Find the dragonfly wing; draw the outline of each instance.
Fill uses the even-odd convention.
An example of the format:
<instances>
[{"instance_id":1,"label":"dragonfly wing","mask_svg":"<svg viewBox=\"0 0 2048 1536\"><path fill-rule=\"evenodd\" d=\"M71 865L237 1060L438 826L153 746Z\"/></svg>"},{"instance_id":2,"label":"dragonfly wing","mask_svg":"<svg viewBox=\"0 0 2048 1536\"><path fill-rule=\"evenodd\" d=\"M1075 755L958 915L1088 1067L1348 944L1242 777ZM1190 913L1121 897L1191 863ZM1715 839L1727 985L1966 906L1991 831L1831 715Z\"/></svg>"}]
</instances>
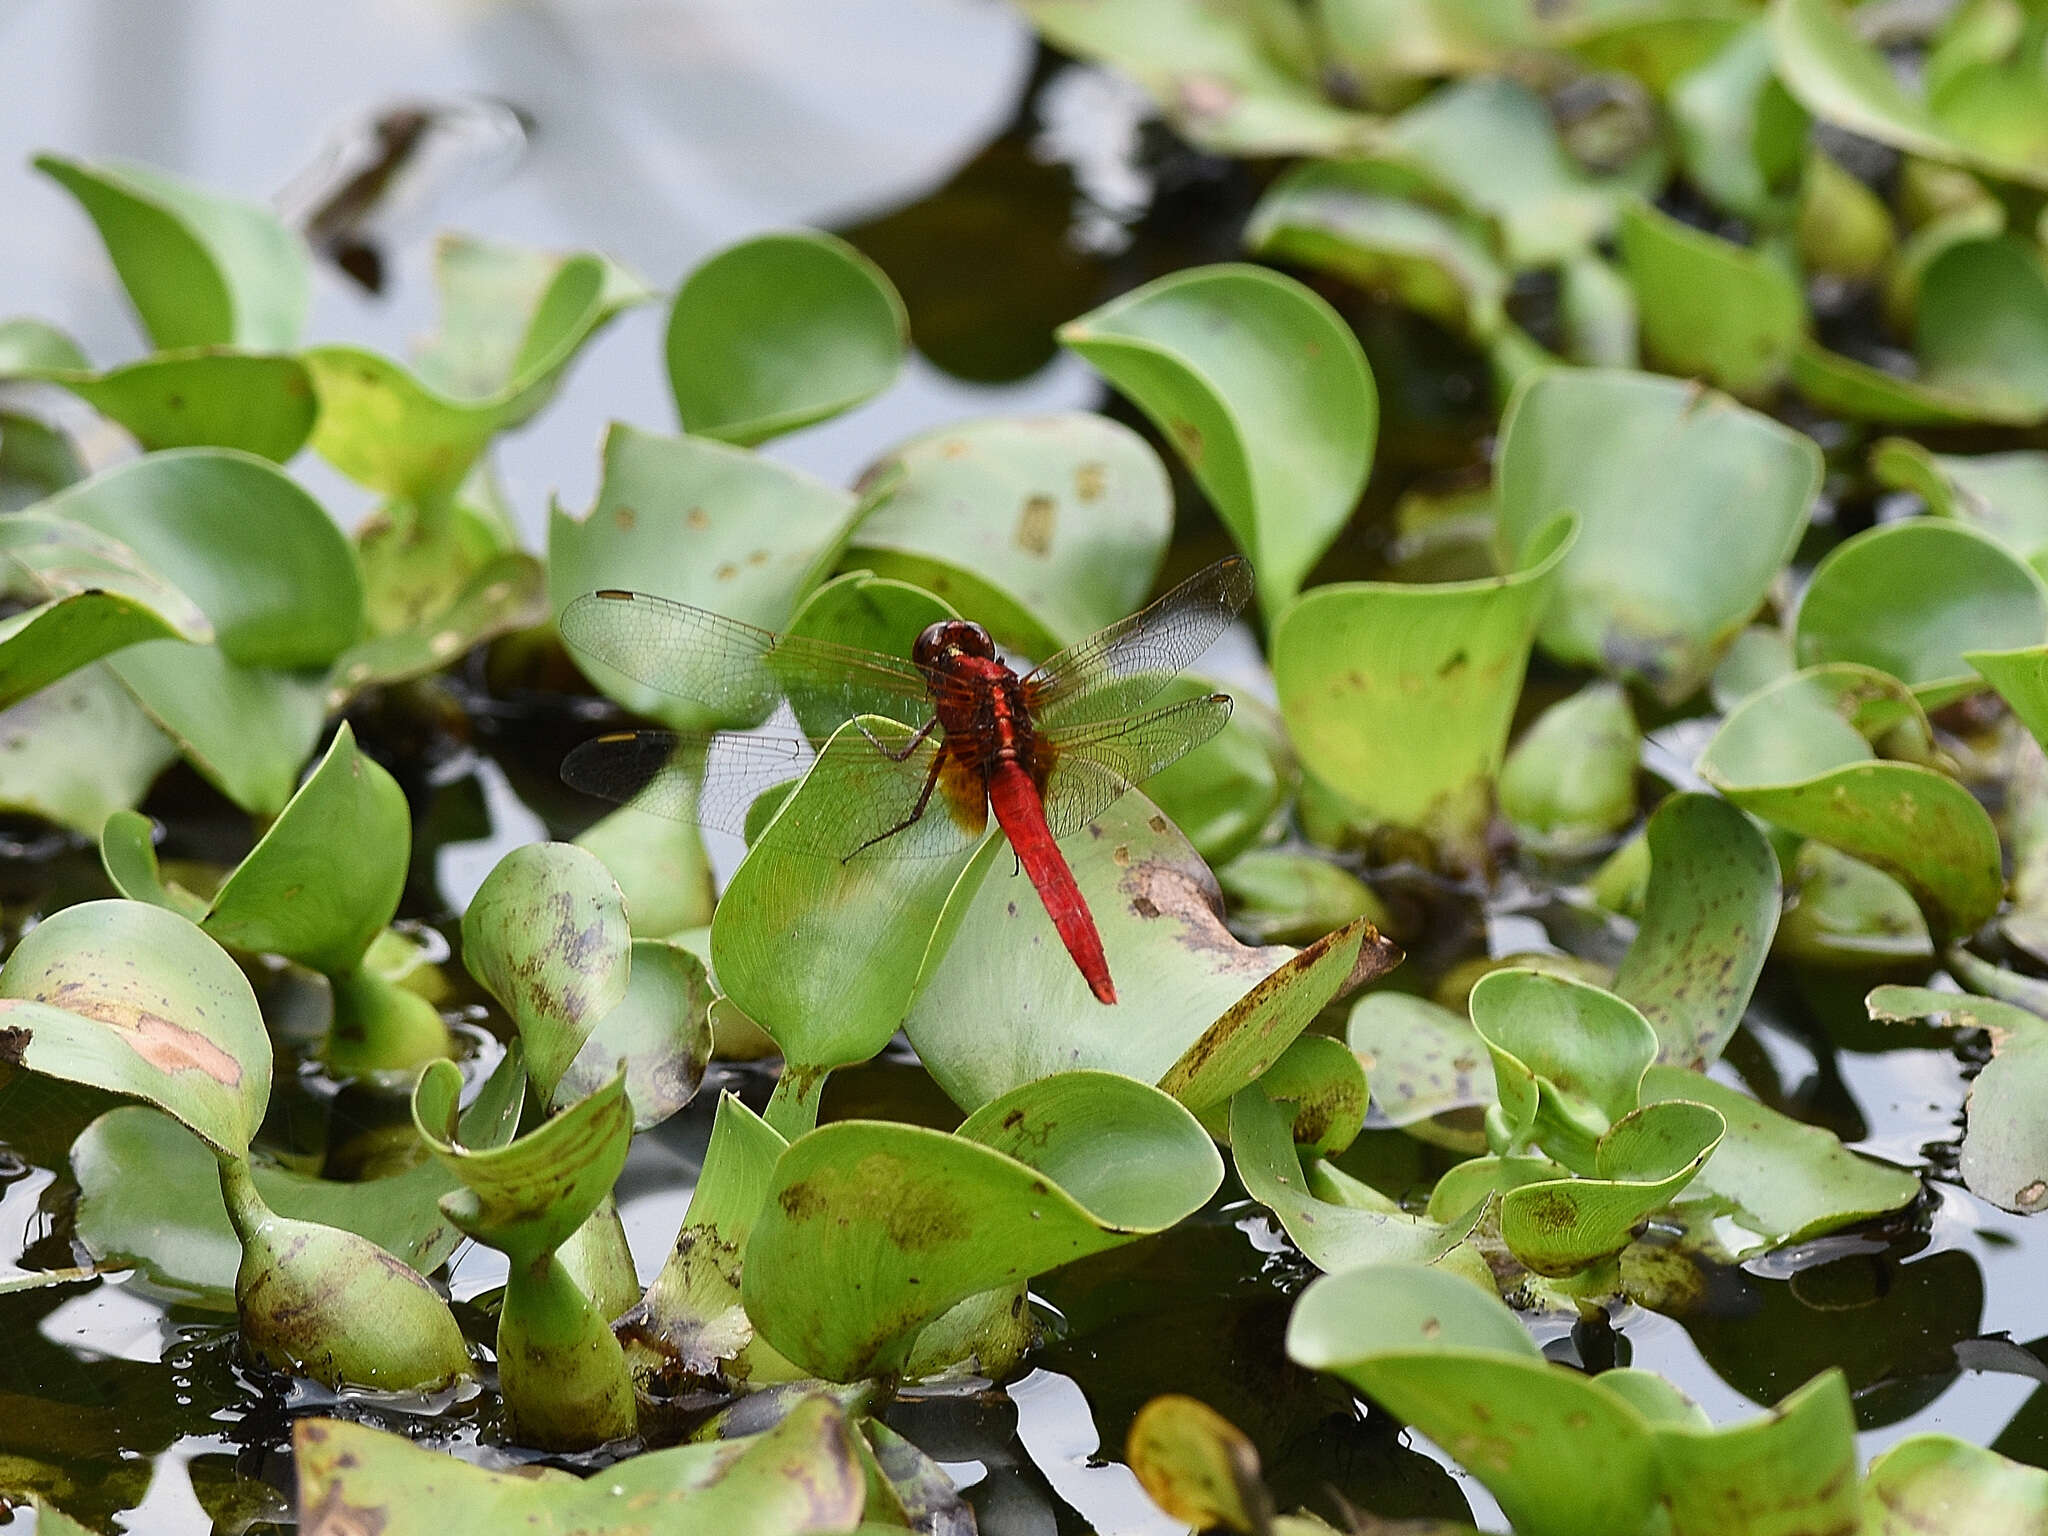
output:
<instances>
[{"instance_id":1,"label":"dragonfly wing","mask_svg":"<svg viewBox=\"0 0 2048 1536\"><path fill-rule=\"evenodd\" d=\"M928 740L901 762L865 743L847 744L820 760L808 739L797 735L642 731L600 737L576 747L563 763L562 776L571 786L637 809L743 836L759 797L809 774L816 787L778 829L778 843L789 852L841 859L939 857L959 852L981 836L986 827L986 797L980 782L948 759L931 778L942 748ZM934 786L919 812L927 781Z\"/></svg>"},{"instance_id":2,"label":"dragonfly wing","mask_svg":"<svg viewBox=\"0 0 2048 1536\"><path fill-rule=\"evenodd\" d=\"M842 721L869 712L915 725L932 713L927 678L912 663L872 651L802 636L782 635L698 608L642 593L608 590L578 596L560 614L559 629L570 651L647 686L702 706L721 722L755 724L766 718L780 701L788 699L805 721Z\"/></svg>"},{"instance_id":3,"label":"dragonfly wing","mask_svg":"<svg viewBox=\"0 0 2048 1536\"><path fill-rule=\"evenodd\" d=\"M1244 559L1233 557L1206 567L1141 611L1056 654L1024 680L1034 719L1043 726L1125 717L1143 705L1204 652L1245 607L1253 592L1252 571Z\"/></svg>"},{"instance_id":4,"label":"dragonfly wing","mask_svg":"<svg viewBox=\"0 0 2048 1536\"><path fill-rule=\"evenodd\" d=\"M1072 726L1045 733L1040 742L1053 760L1042 792L1047 823L1056 838L1068 836L1088 824L1121 795L1214 736L1228 720L1233 705L1228 695L1214 694L1177 703L1119 720Z\"/></svg>"}]
</instances>

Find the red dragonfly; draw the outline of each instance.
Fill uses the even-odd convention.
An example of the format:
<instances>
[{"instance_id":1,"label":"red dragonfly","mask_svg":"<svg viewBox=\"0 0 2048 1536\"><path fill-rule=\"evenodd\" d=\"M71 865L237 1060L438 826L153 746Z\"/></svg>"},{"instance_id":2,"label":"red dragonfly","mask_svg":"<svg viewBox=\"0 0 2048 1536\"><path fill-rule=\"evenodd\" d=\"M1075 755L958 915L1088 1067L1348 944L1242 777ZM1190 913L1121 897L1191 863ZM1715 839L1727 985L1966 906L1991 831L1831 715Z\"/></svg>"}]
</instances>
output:
<instances>
[{"instance_id":1,"label":"red dragonfly","mask_svg":"<svg viewBox=\"0 0 2048 1536\"><path fill-rule=\"evenodd\" d=\"M1002 660L984 627L961 619L933 623L918 636L909 659L802 636L782 635L662 598L621 590L594 591L571 602L560 617L560 633L577 656L703 708L712 720L756 726L786 701L797 719L797 732L645 731L606 735L575 748L561 770L571 786L661 814L743 834L750 806L769 784L810 771L849 791L819 798L831 808L811 822L777 822L779 847L841 859L942 856L964 851L984 834L991 809L1093 994L1106 1005L1117 1000L1099 934L1057 841L1088 824L1124 792L1210 738L1229 718L1231 699L1218 693L1142 710L1235 619L1252 594L1252 575L1244 560L1231 558L1205 568L1145 609L1096 633L1021 676ZM816 755L844 723L872 713L900 721L911 734L893 746L859 724L870 749Z\"/></svg>"}]
</instances>

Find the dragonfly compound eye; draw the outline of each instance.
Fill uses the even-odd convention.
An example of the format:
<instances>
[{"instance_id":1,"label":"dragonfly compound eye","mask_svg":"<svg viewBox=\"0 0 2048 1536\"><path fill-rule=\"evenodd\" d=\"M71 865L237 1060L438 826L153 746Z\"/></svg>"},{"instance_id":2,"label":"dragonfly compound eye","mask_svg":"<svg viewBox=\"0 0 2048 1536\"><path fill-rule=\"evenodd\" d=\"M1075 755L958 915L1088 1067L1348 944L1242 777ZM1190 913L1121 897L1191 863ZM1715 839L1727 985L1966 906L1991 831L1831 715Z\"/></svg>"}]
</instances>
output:
<instances>
[{"instance_id":1,"label":"dragonfly compound eye","mask_svg":"<svg viewBox=\"0 0 2048 1536\"><path fill-rule=\"evenodd\" d=\"M935 622L924 629L914 643L912 658L915 663L925 665L936 663L951 653L961 653L991 659L995 654L993 643L983 626L965 620L944 620Z\"/></svg>"}]
</instances>

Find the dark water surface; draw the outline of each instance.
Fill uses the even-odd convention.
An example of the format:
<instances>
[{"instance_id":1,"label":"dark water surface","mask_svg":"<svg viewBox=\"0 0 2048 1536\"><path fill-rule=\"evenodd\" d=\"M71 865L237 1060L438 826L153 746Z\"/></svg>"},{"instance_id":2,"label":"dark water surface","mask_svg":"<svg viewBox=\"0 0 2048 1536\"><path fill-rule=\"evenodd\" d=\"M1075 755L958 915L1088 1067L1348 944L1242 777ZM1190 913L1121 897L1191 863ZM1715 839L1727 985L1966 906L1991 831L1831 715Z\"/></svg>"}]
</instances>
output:
<instances>
[{"instance_id":1,"label":"dark water surface","mask_svg":"<svg viewBox=\"0 0 2048 1536\"><path fill-rule=\"evenodd\" d=\"M104 362L140 348L90 231L66 198L23 166L32 149L138 157L253 195L286 188L348 124L402 101L484 91L518 106L533 124L524 158L457 160L388 231L389 294L373 299L331 268L319 274L312 334L398 349L433 323L426 235L444 224L537 245L601 247L663 286L711 250L758 228L803 222L840 228L883 264L905 295L922 352L896 389L839 421L774 444L770 453L840 482L906 435L966 415L1107 405L1089 373L1051 346L1051 326L1165 269L1232 256L1257 174L1172 144L1114 80L1039 55L1016 18L992 0L698 0L688 4L268 3L264 0L0 0L0 313L33 313L67 326ZM1893 1221L1701 1276L1682 1317L1627 1311L1609 1329L1538 1324L1552 1358L1596 1369L1625 1362L1663 1372L1723 1422L1747 1417L1832 1363L1848 1371L1868 1452L1935 1428L2048 1465L2048 1230L1985 1207L1953 1180L1954 1145L1971 1059L1939 1041L1879 1051L1857 1001L1872 979L1773 967L1725 1068L1766 1101L1931 1177L1924 1200ZM1486 1494L1339 1386L1288 1365L1281 1344L1290 1298L1312 1275L1232 1182L1195 1222L1053 1275L1038 1288L1049 1340L1007 1390L949 1387L899 1401L890 1421L950 1468L990 1532L1175 1532L1114 1460L1135 1410L1164 1390L1197 1395L1254 1437L1280 1503L1334 1512L1330 1491L1383 1516L1497 1514ZM292 1415L336 1408L332 1398L242 1365L228 1318L103 1285L0 1298L0 1481L28 1460L61 1469L57 1500L89 1523L167 1536L288 1530ZM562 751L591 730L591 711L547 692L549 657L504 656L366 703L351 716L363 744L400 777L417 815L406 919L445 933L503 851L594 819L553 777ZM1385 544L1371 517L1410 483L1484 463L1487 386L1483 363L1421 323L1332 292L1365 335L1386 412L1367 514L1325 562L1324 578L1377 571ZM612 417L673 431L654 308L630 314L592 346L554 405L499 454L520 521L537 543L550 493L580 507L594 491L599 432ZM72 1264L66 1148L103 1102L86 1091L23 1077L0 1089L0 1276ZM1393 882L1395 908L1429 915L1410 966L1433 974L1466 957L1544 947L1611 953L1616 935L1513 871L1492 899ZM719 1066L692 1109L636 1140L618 1195L643 1278L658 1268L685 1210L720 1085L765 1101L764 1070ZM33 825L0 826L0 914L8 939L39 914L110 893L92 850ZM403 1103L281 1072L267 1134L339 1158L404 1116ZM144 807L170 829L165 856L230 862L249 846L247 821L178 768ZM833 1078L824 1111L953 1123L956 1113L906 1054ZM500 1459L492 1402L474 1396L428 1415L356 1400L341 1410ZM1394 1191L1432 1176L1427 1150L1396 1134L1368 1132L1346 1163ZM503 1279L500 1256L468 1245L451 1271L457 1301L486 1296ZM363 495L308 457L295 466L345 521L364 511ZM1184 515L1173 572L1218 549L1212 520ZM472 1038L487 1056L497 1021L466 991ZM489 1317L467 1307L465 1325L488 1340Z\"/></svg>"}]
</instances>

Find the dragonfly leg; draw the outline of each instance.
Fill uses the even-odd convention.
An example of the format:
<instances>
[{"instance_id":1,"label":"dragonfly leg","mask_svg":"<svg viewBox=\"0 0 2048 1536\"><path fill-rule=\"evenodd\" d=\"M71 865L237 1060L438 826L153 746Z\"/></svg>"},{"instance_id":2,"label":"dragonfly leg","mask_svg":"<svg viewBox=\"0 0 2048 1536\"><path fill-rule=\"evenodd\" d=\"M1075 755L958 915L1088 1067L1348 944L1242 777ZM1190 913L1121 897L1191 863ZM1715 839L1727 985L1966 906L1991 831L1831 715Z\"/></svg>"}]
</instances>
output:
<instances>
[{"instance_id":1,"label":"dragonfly leg","mask_svg":"<svg viewBox=\"0 0 2048 1536\"><path fill-rule=\"evenodd\" d=\"M900 751L893 750L887 746L867 728L863 721L856 719L856 727L877 752L895 762L905 762L925 741L939 724L935 715L917 729L913 735L907 739Z\"/></svg>"},{"instance_id":2,"label":"dragonfly leg","mask_svg":"<svg viewBox=\"0 0 2048 1536\"><path fill-rule=\"evenodd\" d=\"M843 864L871 847L907 829L917 823L925 813L946 760L946 753L940 752L935 754L924 784L915 805L907 817L895 825L867 840L840 860Z\"/></svg>"}]
</instances>

